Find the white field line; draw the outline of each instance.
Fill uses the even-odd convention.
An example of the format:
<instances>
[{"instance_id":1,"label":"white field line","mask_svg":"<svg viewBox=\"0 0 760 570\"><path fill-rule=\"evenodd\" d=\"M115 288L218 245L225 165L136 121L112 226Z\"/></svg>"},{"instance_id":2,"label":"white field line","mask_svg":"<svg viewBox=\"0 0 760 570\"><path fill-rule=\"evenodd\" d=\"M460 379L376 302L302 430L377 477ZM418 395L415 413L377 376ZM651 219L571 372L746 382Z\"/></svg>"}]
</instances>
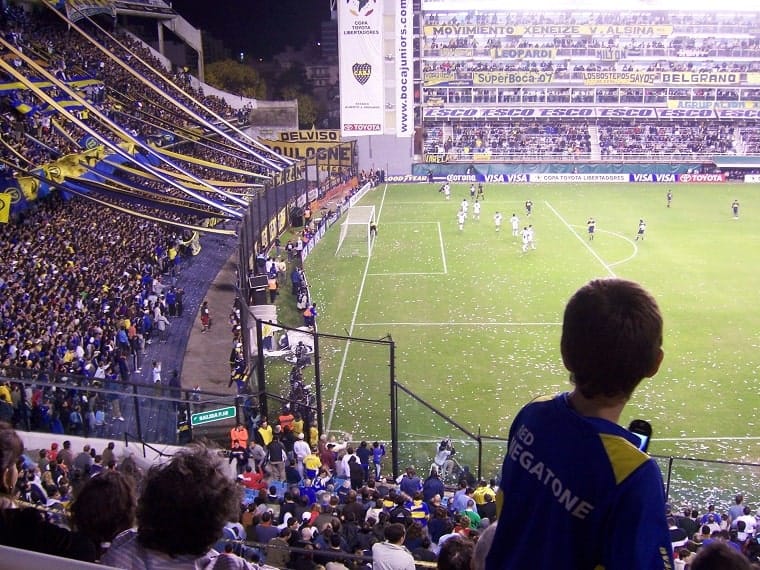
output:
<instances>
[{"instance_id":1,"label":"white field line","mask_svg":"<svg viewBox=\"0 0 760 570\"><path fill-rule=\"evenodd\" d=\"M446 260L445 249L442 232L440 222L438 224L438 230L439 238L441 249L441 253L443 265L443 273L447 275L447 264Z\"/></svg>"},{"instance_id":2,"label":"white field line","mask_svg":"<svg viewBox=\"0 0 760 570\"><path fill-rule=\"evenodd\" d=\"M609 264L610 267L612 267L623 264L631 260L637 256L638 252L638 247L635 241L622 234L614 232L610 232L605 230L598 230L620 238L630 243L633 249L633 253L628 257L622 260L614 262Z\"/></svg>"},{"instance_id":3,"label":"white field line","mask_svg":"<svg viewBox=\"0 0 760 570\"><path fill-rule=\"evenodd\" d=\"M601 229L597 229L596 232L599 233L605 233L610 235L621 239L628 242L631 246L634 252L629 256L619 261L617 261L607 264L611 267L624 264L636 257L638 253L638 247L635 241L624 235L620 233ZM584 226L573 225L572 228L581 228Z\"/></svg>"},{"instance_id":4,"label":"white field line","mask_svg":"<svg viewBox=\"0 0 760 570\"><path fill-rule=\"evenodd\" d=\"M586 240L582 238L551 204L547 201L544 201L546 205L555 215L568 229L598 261L606 270L610 275L612 277L616 277L616 275L609 264L606 263L587 242Z\"/></svg>"},{"instance_id":5,"label":"white field line","mask_svg":"<svg viewBox=\"0 0 760 570\"><path fill-rule=\"evenodd\" d=\"M332 422L335 410L338 400L338 396L351 342L349 338L346 342L341 363L338 374L334 393L330 407L326 428L327 432L330 432ZM348 330L349 336L352 336L362 298L364 288L372 255L372 249L370 249L365 266L364 272L360 284L350 326ZM386 194L388 190L387 183L384 188L382 197L375 222L379 225Z\"/></svg>"},{"instance_id":6,"label":"white field line","mask_svg":"<svg viewBox=\"0 0 760 570\"><path fill-rule=\"evenodd\" d=\"M454 326L469 327L487 327L491 326L508 327L529 327L533 326L537 327L548 326L561 326L562 322L373 322L369 323L355 323L355 325L364 327L379 326L383 327L392 326L429 327L450 327Z\"/></svg>"},{"instance_id":7,"label":"white field line","mask_svg":"<svg viewBox=\"0 0 760 570\"><path fill-rule=\"evenodd\" d=\"M382 273L369 273L368 276L428 276L433 275L437 276L447 274L444 272L396 272L398 273L390 272L384 272Z\"/></svg>"}]
</instances>

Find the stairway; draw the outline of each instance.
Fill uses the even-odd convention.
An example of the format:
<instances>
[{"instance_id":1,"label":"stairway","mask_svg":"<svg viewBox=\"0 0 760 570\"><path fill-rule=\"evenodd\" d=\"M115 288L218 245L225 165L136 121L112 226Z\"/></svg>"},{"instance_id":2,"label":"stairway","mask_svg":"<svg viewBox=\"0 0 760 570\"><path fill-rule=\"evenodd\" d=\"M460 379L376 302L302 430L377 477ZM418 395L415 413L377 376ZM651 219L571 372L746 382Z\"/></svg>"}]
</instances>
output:
<instances>
[{"instance_id":1,"label":"stairway","mask_svg":"<svg viewBox=\"0 0 760 570\"><path fill-rule=\"evenodd\" d=\"M590 137L590 159L593 161L597 161L601 160L601 150L599 142L599 131L597 125L589 125L588 129Z\"/></svg>"}]
</instances>

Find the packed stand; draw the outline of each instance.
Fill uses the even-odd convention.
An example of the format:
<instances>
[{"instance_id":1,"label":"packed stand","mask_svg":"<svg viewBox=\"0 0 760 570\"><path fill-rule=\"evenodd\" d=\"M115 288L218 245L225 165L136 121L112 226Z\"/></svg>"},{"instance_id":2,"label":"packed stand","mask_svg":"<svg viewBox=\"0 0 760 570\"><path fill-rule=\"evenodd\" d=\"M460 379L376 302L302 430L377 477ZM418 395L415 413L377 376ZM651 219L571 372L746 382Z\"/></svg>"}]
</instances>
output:
<instances>
[{"instance_id":1,"label":"packed stand","mask_svg":"<svg viewBox=\"0 0 760 570\"><path fill-rule=\"evenodd\" d=\"M734 128L723 123L702 121L666 122L649 122L638 120L599 121L599 141L602 157L606 159L618 159L623 156L632 155L651 157L665 157L676 156L689 157L694 155L723 154L730 152L734 149Z\"/></svg>"}]
</instances>

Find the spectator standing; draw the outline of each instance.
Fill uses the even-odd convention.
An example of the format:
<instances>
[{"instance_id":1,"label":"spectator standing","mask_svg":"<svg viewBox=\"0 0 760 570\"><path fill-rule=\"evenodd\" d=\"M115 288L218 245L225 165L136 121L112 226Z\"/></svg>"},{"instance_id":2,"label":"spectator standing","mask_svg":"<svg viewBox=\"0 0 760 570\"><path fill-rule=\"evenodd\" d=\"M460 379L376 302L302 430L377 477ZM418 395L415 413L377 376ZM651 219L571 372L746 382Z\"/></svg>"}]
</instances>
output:
<instances>
[{"instance_id":1,"label":"spectator standing","mask_svg":"<svg viewBox=\"0 0 760 570\"><path fill-rule=\"evenodd\" d=\"M743 502L744 498L742 493L735 495L735 504L730 507L728 511L728 517L730 525L734 525L736 519L743 514L744 508Z\"/></svg>"},{"instance_id":2,"label":"spectator standing","mask_svg":"<svg viewBox=\"0 0 760 570\"><path fill-rule=\"evenodd\" d=\"M285 463L287 456L285 448L281 441L280 436L275 436L268 447L268 462L272 471L272 478L278 481L285 481Z\"/></svg>"},{"instance_id":3,"label":"spectator standing","mask_svg":"<svg viewBox=\"0 0 760 570\"><path fill-rule=\"evenodd\" d=\"M210 311L207 300L203 300L200 310L200 317L202 329L203 334L210 329L211 323L211 318Z\"/></svg>"},{"instance_id":4,"label":"spectator standing","mask_svg":"<svg viewBox=\"0 0 760 570\"><path fill-rule=\"evenodd\" d=\"M662 318L655 299L638 284L616 278L591 281L574 294L565 308L561 341L561 355L575 389L568 393L531 402L518 413L511 427L509 450L504 460L499 493L504 496L495 539L487 559L487 569L556 567L556 553L561 551L565 568L673 568L670 536L664 514L663 482L658 465L637 447L637 438L616 423L640 380L655 375L662 360ZM548 540L552 540L552 549L544 548ZM566 444L583 441L582 447ZM538 468L545 476L535 477Z\"/></svg>"},{"instance_id":5,"label":"spectator standing","mask_svg":"<svg viewBox=\"0 0 760 570\"><path fill-rule=\"evenodd\" d=\"M248 447L248 441L249 437L248 430L242 424L238 422L235 427L230 430L230 448L234 448L238 445L244 447Z\"/></svg>"}]
</instances>

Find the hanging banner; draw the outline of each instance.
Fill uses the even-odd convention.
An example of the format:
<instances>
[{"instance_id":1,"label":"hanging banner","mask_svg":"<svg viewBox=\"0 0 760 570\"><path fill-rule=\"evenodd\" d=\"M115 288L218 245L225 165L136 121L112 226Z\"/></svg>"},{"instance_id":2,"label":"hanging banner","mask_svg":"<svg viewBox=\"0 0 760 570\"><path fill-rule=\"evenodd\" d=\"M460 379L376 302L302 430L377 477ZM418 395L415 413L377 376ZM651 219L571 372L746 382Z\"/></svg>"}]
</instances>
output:
<instances>
[{"instance_id":1,"label":"hanging banner","mask_svg":"<svg viewBox=\"0 0 760 570\"><path fill-rule=\"evenodd\" d=\"M395 106L396 122L395 126L396 132L396 137L411 137L414 131L413 110L413 71L412 67L413 57L413 10L411 0L400 0L396 11L395 54L396 63L395 67L396 99Z\"/></svg>"},{"instance_id":2,"label":"hanging banner","mask_svg":"<svg viewBox=\"0 0 760 570\"><path fill-rule=\"evenodd\" d=\"M338 17L340 68L341 133L345 136L358 136L383 133L384 127L384 72L382 19L382 3L377 0L341 0L338 4Z\"/></svg>"},{"instance_id":3,"label":"hanging banner","mask_svg":"<svg viewBox=\"0 0 760 570\"><path fill-rule=\"evenodd\" d=\"M258 138L259 142L281 155L298 160L312 158L327 162L331 165L345 167L351 166L352 162L354 141L338 142L296 139L289 139L280 141Z\"/></svg>"},{"instance_id":4,"label":"hanging banner","mask_svg":"<svg viewBox=\"0 0 760 570\"><path fill-rule=\"evenodd\" d=\"M535 71L489 71L487 72L474 72L472 76L474 85L478 86L483 85L517 85L546 84L551 83L553 74L551 70L542 72Z\"/></svg>"}]
</instances>

